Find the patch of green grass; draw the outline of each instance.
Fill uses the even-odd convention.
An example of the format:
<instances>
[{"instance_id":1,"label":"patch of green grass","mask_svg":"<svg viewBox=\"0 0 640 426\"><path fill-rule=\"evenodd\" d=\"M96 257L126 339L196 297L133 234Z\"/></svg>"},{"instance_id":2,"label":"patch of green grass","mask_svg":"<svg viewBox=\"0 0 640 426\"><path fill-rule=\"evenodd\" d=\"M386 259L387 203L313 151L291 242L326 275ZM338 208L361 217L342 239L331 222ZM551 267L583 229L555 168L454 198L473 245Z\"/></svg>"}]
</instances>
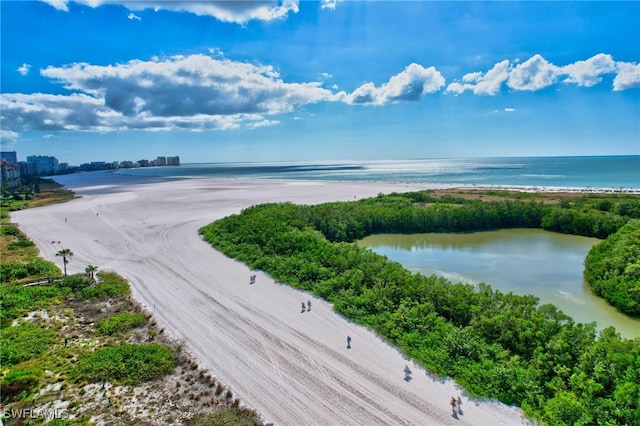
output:
<instances>
[{"instance_id":1,"label":"patch of green grass","mask_svg":"<svg viewBox=\"0 0 640 426\"><path fill-rule=\"evenodd\" d=\"M111 335L129 330L144 325L147 321L147 317L142 313L136 313L122 312L102 319L96 322L96 330L99 334L106 335Z\"/></svg>"},{"instance_id":2,"label":"patch of green grass","mask_svg":"<svg viewBox=\"0 0 640 426\"><path fill-rule=\"evenodd\" d=\"M88 357L81 359L77 366L72 372L71 376L77 382L97 383L110 381L115 384L133 385L161 377L175 367L175 357L171 350L166 346L158 344L141 344L137 345L127 344L103 347Z\"/></svg>"},{"instance_id":3,"label":"patch of green grass","mask_svg":"<svg viewBox=\"0 0 640 426\"><path fill-rule=\"evenodd\" d=\"M0 361L3 366L7 366L14 365L26 360L39 356L50 348L56 341L55 332L49 329L43 328L30 322L26 322L19 325L11 327L7 327L3 329L3 335L0 341Z\"/></svg>"}]
</instances>

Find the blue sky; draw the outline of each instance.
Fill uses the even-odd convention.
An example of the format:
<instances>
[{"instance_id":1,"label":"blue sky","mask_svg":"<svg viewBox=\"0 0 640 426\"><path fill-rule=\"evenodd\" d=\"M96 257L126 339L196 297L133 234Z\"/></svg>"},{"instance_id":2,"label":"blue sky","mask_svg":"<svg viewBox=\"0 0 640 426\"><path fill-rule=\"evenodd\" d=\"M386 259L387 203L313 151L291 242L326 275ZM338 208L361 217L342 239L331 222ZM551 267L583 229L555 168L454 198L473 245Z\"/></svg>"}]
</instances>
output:
<instances>
[{"instance_id":1,"label":"blue sky","mask_svg":"<svg viewBox=\"0 0 640 426\"><path fill-rule=\"evenodd\" d=\"M561 2L279 1L225 2L97 0L2 1L1 6L1 150L17 151L20 161L28 155L52 155L73 165L91 161L121 161L180 155L182 162L400 159L434 157L584 155L640 154L640 2Z\"/></svg>"}]
</instances>

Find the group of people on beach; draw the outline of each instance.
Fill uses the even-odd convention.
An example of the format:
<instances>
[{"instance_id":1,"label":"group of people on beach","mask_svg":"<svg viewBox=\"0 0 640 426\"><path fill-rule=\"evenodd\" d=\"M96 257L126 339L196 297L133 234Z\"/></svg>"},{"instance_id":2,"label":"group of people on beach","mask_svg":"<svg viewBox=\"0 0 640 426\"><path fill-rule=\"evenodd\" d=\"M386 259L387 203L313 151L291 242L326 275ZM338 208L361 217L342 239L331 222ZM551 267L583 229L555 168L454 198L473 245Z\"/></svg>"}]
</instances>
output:
<instances>
[{"instance_id":1,"label":"group of people on beach","mask_svg":"<svg viewBox=\"0 0 640 426\"><path fill-rule=\"evenodd\" d=\"M254 284L256 282L256 278L257 278L256 274L254 274L250 276L249 284Z\"/></svg>"},{"instance_id":2,"label":"group of people on beach","mask_svg":"<svg viewBox=\"0 0 640 426\"><path fill-rule=\"evenodd\" d=\"M462 400L460 396L459 395L456 399L453 395L450 400L450 404L452 408L452 416L456 418L458 414L462 414L462 408L461 410Z\"/></svg>"},{"instance_id":3,"label":"group of people on beach","mask_svg":"<svg viewBox=\"0 0 640 426\"><path fill-rule=\"evenodd\" d=\"M306 306L304 300L301 305L302 306L301 311L301 312L310 311L311 309L311 302L312 301L308 300Z\"/></svg>"}]
</instances>

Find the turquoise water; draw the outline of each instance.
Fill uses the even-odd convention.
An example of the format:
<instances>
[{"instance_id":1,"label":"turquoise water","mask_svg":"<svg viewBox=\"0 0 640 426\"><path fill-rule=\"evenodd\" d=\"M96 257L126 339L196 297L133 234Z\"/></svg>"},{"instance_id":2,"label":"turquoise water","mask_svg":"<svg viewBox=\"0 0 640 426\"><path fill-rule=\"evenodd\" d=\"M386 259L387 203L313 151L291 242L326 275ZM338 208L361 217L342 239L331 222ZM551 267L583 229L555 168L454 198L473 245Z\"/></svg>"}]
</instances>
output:
<instances>
[{"instance_id":1,"label":"turquoise water","mask_svg":"<svg viewBox=\"0 0 640 426\"><path fill-rule=\"evenodd\" d=\"M640 155L625 156L484 158L391 160L369 161L266 162L244 163L214 163L186 164L179 166L141 168L121 170L117 173L145 176L213 178L217 177L238 178L361 181L467 184L484 186L493 185L545 187L596 188L627 188L640 189Z\"/></svg>"}]
</instances>

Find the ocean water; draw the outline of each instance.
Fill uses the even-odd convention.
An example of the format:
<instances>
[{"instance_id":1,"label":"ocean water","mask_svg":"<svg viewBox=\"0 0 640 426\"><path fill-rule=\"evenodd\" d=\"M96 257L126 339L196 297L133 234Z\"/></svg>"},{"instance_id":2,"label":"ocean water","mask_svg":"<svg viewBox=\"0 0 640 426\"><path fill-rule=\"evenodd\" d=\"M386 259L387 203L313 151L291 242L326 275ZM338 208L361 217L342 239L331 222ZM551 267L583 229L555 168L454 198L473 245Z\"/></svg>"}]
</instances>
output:
<instances>
[{"instance_id":1,"label":"ocean water","mask_svg":"<svg viewBox=\"0 0 640 426\"><path fill-rule=\"evenodd\" d=\"M466 184L485 186L499 185L506 186L625 189L640 189L640 155L624 156L473 158L354 161L276 162L212 163L185 164L178 166L140 168L121 170L117 172L122 174L176 178L243 178L344 181L370 181L420 183Z\"/></svg>"}]
</instances>

